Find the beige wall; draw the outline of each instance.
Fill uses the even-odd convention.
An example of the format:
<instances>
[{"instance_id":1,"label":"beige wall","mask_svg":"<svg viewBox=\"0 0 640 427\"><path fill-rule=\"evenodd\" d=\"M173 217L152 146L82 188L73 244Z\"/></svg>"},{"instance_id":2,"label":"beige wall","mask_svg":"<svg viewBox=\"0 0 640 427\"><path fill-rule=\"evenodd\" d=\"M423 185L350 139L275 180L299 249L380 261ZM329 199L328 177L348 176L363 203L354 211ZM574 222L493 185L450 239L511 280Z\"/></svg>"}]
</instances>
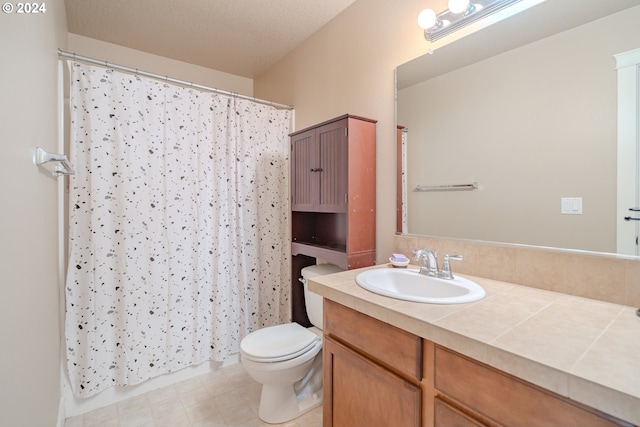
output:
<instances>
[{"instance_id":1,"label":"beige wall","mask_svg":"<svg viewBox=\"0 0 640 427\"><path fill-rule=\"evenodd\" d=\"M300 129L346 113L377 119L377 258L379 263L384 262L391 254L395 229L395 138L394 69L398 65L427 52L427 45L416 23L417 15L426 5L424 1L414 0L358 0L340 15L316 33L257 80L254 85L255 96L295 105L296 128Z\"/></svg>"},{"instance_id":2,"label":"beige wall","mask_svg":"<svg viewBox=\"0 0 640 427\"><path fill-rule=\"evenodd\" d=\"M253 96L253 80L163 57L86 37L70 33L68 33L68 52L136 69L143 71L198 84L248 96Z\"/></svg>"},{"instance_id":3,"label":"beige wall","mask_svg":"<svg viewBox=\"0 0 640 427\"><path fill-rule=\"evenodd\" d=\"M614 55L635 48L640 37L640 6L485 60L405 89L399 92L398 115L408 128L408 182L409 232L413 234L464 238L616 253L617 78ZM437 192L423 193L411 191L417 184L427 185L470 182L480 182L480 190L470 192ZM583 197L583 215L561 215L561 197Z\"/></svg>"},{"instance_id":4,"label":"beige wall","mask_svg":"<svg viewBox=\"0 0 640 427\"><path fill-rule=\"evenodd\" d=\"M37 145L55 153L58 145L57 92L57 48L65 48L67 31L63 0L46 1L46 13L36 15L0 14L0 51L3 55L0 85L0 127L3 155L0 171L0 199L2 206L0 213L0 235L2 239L0 258L1 283L0 290L0 332L2 351L0 355L0 424L8 426L54 426L57 422L60 394L61 330L57 235L58 216L57 205L58 181L40 172L32 162L32 151Z\"/></svg>"}]
</instances>

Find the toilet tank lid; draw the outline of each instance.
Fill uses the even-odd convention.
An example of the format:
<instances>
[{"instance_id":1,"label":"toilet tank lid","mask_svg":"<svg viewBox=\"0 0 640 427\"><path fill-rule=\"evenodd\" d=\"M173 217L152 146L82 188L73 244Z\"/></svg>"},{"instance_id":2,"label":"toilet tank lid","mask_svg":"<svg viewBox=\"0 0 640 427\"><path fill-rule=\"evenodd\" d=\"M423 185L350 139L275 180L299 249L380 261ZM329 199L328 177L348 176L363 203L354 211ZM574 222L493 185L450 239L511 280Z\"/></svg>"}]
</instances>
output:
<instances>
[{"instance_id":1,"label":"toilet tank lid","mask_svg":"<svg viewBox=\"0 0 640 427\"><path fill-rule=\"evenodd\" d=\"M343 269L335 265L331 264L319 264L305 267L301 271L302 277L307 278L335 273L344 271Z\"/></svg>"}]
</instances>

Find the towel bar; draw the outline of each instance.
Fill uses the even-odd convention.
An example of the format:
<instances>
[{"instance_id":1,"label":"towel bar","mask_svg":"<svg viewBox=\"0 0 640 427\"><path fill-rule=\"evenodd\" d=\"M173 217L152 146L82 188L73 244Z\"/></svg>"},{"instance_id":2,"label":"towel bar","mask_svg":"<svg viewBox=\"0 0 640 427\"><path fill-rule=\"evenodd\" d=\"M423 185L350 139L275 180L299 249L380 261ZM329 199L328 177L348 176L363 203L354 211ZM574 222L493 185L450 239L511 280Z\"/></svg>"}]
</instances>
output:
<instances>
[{"instance_id":1,"label":"towel bar","mask_svg":"<svg viewBox=\"0 0 640 427\"><path fill-rule=\"evenodd\" d=\"M415 191L440 191L463 190L472 190L480 188L478 182L475 182L467 184L459 184L437 185L416 185Z\"/></svg>"}]
</instances>

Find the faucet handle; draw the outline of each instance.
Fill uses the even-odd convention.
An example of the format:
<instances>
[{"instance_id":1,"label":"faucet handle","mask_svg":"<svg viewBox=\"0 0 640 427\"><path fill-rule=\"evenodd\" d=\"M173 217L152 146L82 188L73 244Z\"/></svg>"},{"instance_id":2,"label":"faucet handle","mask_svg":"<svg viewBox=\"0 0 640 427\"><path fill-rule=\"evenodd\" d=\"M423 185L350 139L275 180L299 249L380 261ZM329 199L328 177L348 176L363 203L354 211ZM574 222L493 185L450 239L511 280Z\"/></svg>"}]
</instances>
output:
<instances>
[{"instance_id":1,"label":"faucet handle","mask_svg":"<svg viewBox=\"0 0 640 427\"><path fill-rule=\"evenodd\" d=\"M453 255L445 254L443 258L443 262L441 272L441 278L448 279L453 279L453 276L450 265L450 260L463 260L463 256L461 255Z\"/></svg>"}]
</instances>

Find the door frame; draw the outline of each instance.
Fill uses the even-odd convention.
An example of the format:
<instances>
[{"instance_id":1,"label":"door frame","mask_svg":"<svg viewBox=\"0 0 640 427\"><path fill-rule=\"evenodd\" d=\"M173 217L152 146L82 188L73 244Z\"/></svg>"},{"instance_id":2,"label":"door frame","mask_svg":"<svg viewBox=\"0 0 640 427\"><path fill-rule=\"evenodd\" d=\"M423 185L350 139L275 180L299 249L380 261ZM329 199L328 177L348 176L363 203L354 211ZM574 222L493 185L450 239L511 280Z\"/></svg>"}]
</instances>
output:
<instances>
[{"instance_id":1,"label":"door frame","mask_svg":"<svg viewBox=\"0 0 640 427\"><path fill-rule=\"evenodd\" d=\"M617 254L640 256L638 244L640 228L640 220L625 220L625 217L640 218L640 212L630 212L629 209L633 207L640 208L640 166L639 162L640 148L640 48L615 55L618 80L618 141L617 188Z\"/></svg>"}]
</instances>

